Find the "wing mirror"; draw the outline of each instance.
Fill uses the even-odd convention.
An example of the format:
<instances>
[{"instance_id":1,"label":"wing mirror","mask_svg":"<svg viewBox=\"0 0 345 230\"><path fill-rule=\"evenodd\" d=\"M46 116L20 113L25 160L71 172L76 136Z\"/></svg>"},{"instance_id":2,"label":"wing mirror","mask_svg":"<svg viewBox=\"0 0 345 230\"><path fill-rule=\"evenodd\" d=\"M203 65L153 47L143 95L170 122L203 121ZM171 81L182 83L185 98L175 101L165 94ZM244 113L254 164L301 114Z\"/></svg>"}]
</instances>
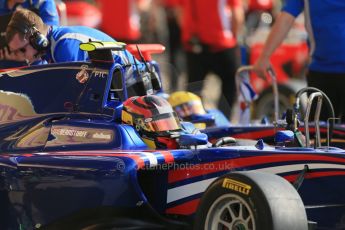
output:
<instances>
[{"instance_id":1,"label":"wing mirror","mask_svg":"<svg viewBox=\"0 0 345 230\"><path fill-rule=\"evenodd\" d=\"M182 146L191 146L204 145L208 143L208 137L207 135L203 133L198 133L200 134L182 134L179 138L178 143Z\"/></svg>"}]
</instances>

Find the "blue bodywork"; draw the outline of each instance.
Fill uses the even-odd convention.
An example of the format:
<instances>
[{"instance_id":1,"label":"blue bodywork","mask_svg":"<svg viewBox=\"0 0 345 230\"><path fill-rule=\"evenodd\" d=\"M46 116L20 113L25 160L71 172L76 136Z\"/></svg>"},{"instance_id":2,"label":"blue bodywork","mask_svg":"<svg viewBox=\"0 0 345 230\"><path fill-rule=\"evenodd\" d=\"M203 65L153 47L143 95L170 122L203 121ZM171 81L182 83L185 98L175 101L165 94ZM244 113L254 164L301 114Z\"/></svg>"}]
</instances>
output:
<instances>
[{"instance_id":1,"label":"blue bodywork","mask_svg":"<svg viewBox=\"0 0 345 230\"><path fill-rule=\"evenodd\" d=\"M305 171L304 181L299 185L299 192L304 202L309 220L317 222L319 227L323 229L345 228L345 151L337 148L290 148L282 146L274 147L263 145L232 146L215 148L207 145L200 148L193 146L184 149L168 150L153 150L148 148L133 127L120 123L121 104L126 95L117 88L124 83L125 68L114 64L103 65L91 62L75 62L24 68L0 73L0 198L1 202L0 215L0 229L80 229L84 227L104 224L105 228L114 228L136 227L146 229L190 229L199 201L207 187L216 179L225 174L235 171L262 171L277 174L293 183ZM87 71L90 77L87 83L81 85L74 76L83 69ZM199 135L197 141L204 145L205 135ZM116 71L123 75L121 79Z\"/></svg>"}]
</instances>

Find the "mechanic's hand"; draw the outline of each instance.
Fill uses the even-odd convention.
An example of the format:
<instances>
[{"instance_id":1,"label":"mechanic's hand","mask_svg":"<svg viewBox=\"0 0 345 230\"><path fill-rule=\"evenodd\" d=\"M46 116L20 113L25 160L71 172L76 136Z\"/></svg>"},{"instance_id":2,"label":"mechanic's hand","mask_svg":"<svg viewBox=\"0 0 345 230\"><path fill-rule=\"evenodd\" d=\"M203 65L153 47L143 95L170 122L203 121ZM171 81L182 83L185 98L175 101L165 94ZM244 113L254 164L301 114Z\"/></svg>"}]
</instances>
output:
<instances>
[{"instance_id":1,"label":"mechanic's hand","mask_svg":"<svg viewBox=\"0 0 345 230\"><path fill-rule=\"evenodd\" d=\"M24 54L20 52L10 52L8 48L6 47L2 48L4 49L0 49L0 60L4 60L19 61L26 61Z\"/></svg>"},{"instance_id":2,"label":"mechanic's hand","mask_svg":"<svg viewBox=\"0 0 345 230\"><path fill-rule=\"evenodd\" d=\"M86 82L87 81L89 77L88 72L84 69L80 70L76 75L76 79L80 82L78 83L82 83L82 84Z\"/></svg>"},{"instance_id":3,"label":"mechanic's hand","mask_svg":"<svg viewBox=\"0 0 345 230\"><path fill-rule=\"evenodd\" d=\"M0 49L0 60L6 60L7 59L6 56L7 52L8 52L6 47L2 48L4 49Z\"/></svg>"},{"instance_id":4,"label":"mechanic's hand","mask_svg":"<svg viewBox=\"0 0 345 230\"><path fill-rule=\"evenodd\" d=\"M253 68L253 70L258 76L259 77L264 80L267 80L267 72L271 67L271 65L269 59L265 58L260 58L254 63Z\"/></svg>"}]
</instances>

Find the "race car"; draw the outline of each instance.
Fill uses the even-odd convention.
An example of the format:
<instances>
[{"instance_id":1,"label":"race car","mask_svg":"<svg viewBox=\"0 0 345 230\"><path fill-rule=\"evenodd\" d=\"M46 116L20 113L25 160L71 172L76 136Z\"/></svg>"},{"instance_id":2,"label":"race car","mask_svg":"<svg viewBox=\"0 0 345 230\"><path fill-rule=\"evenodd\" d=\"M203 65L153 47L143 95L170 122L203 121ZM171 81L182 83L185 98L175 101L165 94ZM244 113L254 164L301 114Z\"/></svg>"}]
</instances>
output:
<instances>
[{"instance_id":1,"label":"race car","mask_svg":"<svg viewBox=\"0 0 345 230\"><path fill-rule=\"evenodd\" d=\"M181 124L167 104L153 95L129 97L126 91L127 67L111 62L109 54L112 49L118 49L117 44L105 46L101 44L88 51L92 53L90 62L63 63L17 69L1 73L0 80L0 182L1 194L0 223L1 229L193 229L304 229L344 229L345 201L345 150L333 147L286 147L294 135L289 131L276 132L276 146L268 146L259 140L255 145L214 147L207 141L207 136L194 131L190 124ZM178 148L152 149L143 139L143 128L161 127L161 120L169 119L169 125L159 131L152 130L151 134L168 133L178 144ZM89 77L86 83L80 83L75 76L80 71L87 72ZM145 112L148 106L158 106L154 113ZM131 115L135 110L129 108L137 108L139 118Z\"/></svg>"},{"instance_id":2,"label":"race car","mask_svg":"<svg viewBox=\"0 0 345 230\"><path fill-rule=\"evenodd\" d=\"M237 72L236 76L237 94L239 109L239 114L238 123L231 123L218 109L212 109L206 110L203 106L201 98L192 92L182 91L171 93L168 100L180 117L184 120L194 123L204 133L208 135L210 141L214 143L222 137L231 137L257 140L262 139L269 144L274 144L274 136L277 130L282 130L289 129L297 133L305 132L304 123L309 122L309 116L304 116L305 108L301 108L307 103L307 98L303 98L306 93L321 92L323 96L324 100L323 106L329 111L330 117L328 121L317 121L320 125L320 130L322 139L321 141L323 145L331 144L341 148L345 148L345 125L338 122L334 123L336 120L332 103L324 93L318 89L310 87L305 87L298 90L295 96L296 98L293 108L283 111L279 111L281 108L279 101L279 92L275 73L272 68L268 73L272 81L273 102L271 106L273 109L267 110L272 112L263 117L261 121L256 120L252 120L252 106L258 96L252 87L249 73L253 67L249 66L242 66ZM311 124L309 130L312 136L316 134L315 125ZM302 143L295 143L301 146L306 146ZM282 120L279 115L283 115Z\"/></svg>"}]
</instances>

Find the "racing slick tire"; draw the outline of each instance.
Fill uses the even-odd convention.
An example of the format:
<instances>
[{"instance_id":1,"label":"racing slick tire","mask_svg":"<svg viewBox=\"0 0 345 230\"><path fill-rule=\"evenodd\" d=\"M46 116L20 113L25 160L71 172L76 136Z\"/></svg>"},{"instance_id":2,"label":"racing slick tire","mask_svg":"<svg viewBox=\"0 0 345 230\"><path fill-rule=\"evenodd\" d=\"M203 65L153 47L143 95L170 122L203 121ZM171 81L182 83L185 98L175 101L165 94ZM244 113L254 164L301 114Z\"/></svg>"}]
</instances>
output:
<instances>
[{"instance_id":1,"label":"racing slick tire","mask_svg":"<svg viewBox=\"0 0 345 230\"><path fill-rule=\"evenodd\" d=\"M289 81L283 84L278 84L279 102L279 111L280 115L285 112L286 112L287 108L292 108L296 100L296 93L301 89L307 86L305 80L295 79L290 79ZM274 101L273 88L269 87L259 94L259 98L254 101L252 111L252 119L261 119L266 116L273 120L274 116ZM304 97L301 102L301 111L304 111L305 107L306 97Z\"/></svg>"},{"instance_id":2,"label":"racing slick tire","mask_svg":"<svg viewBox=\"0 0 345 230\"><path fill-rule=\"evenodd\" d=\"M304 230L308 229L308 222L304 205L298 193L290 183L277 175L259 172L237 172L228 174L219 178L211 184L205 192L201 200L195 217L194 226L195 230L204 230L225 229L246 230Z\"/></svg>"},{"instance_id":3,"label":"racing slick tire","mask_svg":"<svg viewBox=\"0 0 345 230\"><path fill-rule=\"evenodd\" d=\"M271 88L268 88L261 93L258 99L254 102L253 107L253 118L255 119L259 119L259 120L265 117L267 117L271 120L275 119L274 118L274 96ZM279 116L289 108L292 108L293 104L295 100L295 94L297 91L296 92L292 89L291 88L284 85L280 85L278 86L279 98Z\"/></svg>"}]
</instances>

